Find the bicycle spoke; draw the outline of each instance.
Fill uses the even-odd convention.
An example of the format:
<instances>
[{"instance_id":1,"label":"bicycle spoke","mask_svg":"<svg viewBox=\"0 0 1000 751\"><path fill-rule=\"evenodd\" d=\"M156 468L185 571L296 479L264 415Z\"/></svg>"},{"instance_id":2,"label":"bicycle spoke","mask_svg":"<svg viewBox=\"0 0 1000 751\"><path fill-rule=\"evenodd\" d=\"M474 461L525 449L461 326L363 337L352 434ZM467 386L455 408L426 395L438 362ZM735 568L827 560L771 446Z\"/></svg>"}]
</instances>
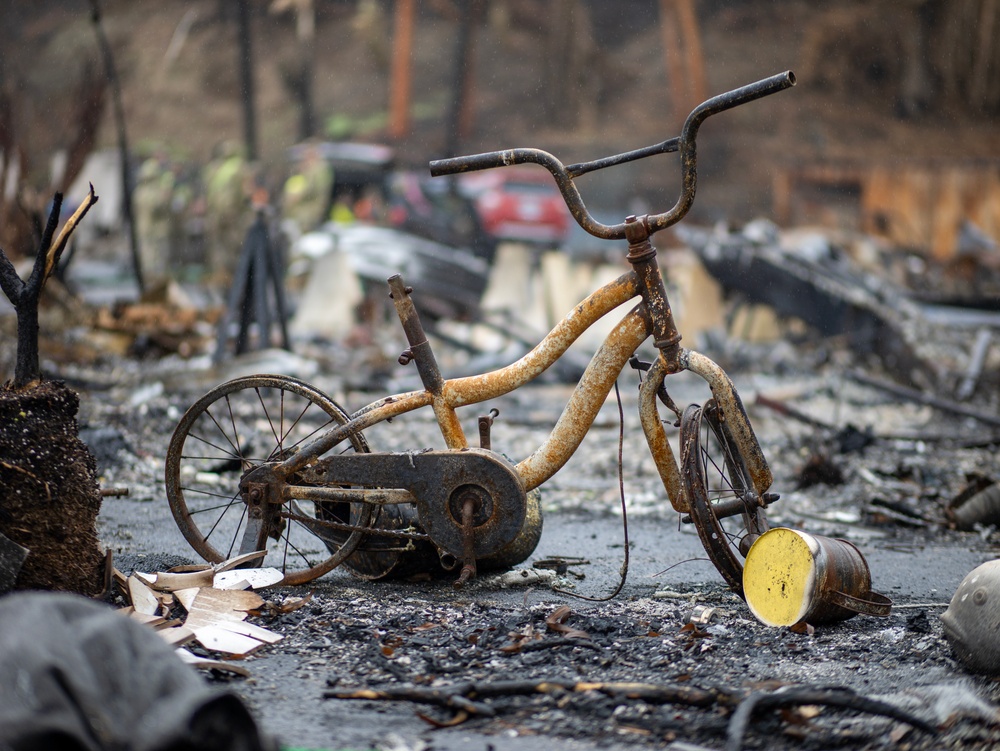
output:
<instances>
[{"instance_id":1,"label":"bicycle spoke","mask_svg":"<svg viewBox=\"0 0 1000 751\"><path fill-rule=\"evenodd\" d=\"M238 453L234 453L223 447L219 446L198 434L190 433L188 437L200 441L205 444L222 452L222 456L213 458L217 460L222 460L226 458L244 460L245 458ZM185 455L183 458L190 458ZM228 436L224 436L228 441Z\"/></svg>"},{"instance_id":2,"label":"bicycle spoke","mask_svg":"<svg viewBox=\"0 0 1000 751\"><path fill-rule=\"evenodd\" d=\"M290 540L290 531L292 524L290 521L288 528L287 526L283 534L285 542L285 557L287 560L287 551L289 547L305 562L307 566L311 568L317 565ZM297 523L299 527L306 528L301 523ZM283 570L285 564L283 560Z\"/></svg>"},{"instance_id":3,"label":"bicycle spoke","mask_svg":"<svg viewBox=\"0 0 1000 751\"><path fill-rule=\"evenodd\" d=\"M210 408L206 408L205 413L215 426L219 433L232 448L233 454L227 449L217 446L206 438L199 438L205 443L233 457L241 457L241 452L239 447L238 432L233 422L233 430L235 442L229 436L229 435L212 413ZM230 415L233 414L230 409Z\"/></svg>"},{"instance_id":4,"label":"bicycle spoke","mask_svg":"<svg viewBox=\"0 0 1000 751\"><path fill-rule=\"evenodd\" d=\"M234 438L236 442L235 447L238 455L242 457L243 453L239 438L239 432L236 426L235 420L235 416L233 413L232 404L229 395L227 394L225 399L234 433Z\"/></svg>"},{"instance_id":5,"label":"bicycle spoke","mask_svg":"<svg viewBox=\"0 0 1000 751\"><path fill-rule=\"evenodd\" d=\"M258 387L255 391L261 407L264 412L265 418L270 429L276 445L276 451L280 454L282 447L282 439L275 430L273 421ZM269 458L273 457L276 452L271 452ZM285 392L282 391L282 397Z\"/></svg>"},{"instance_id":6,"label":"bicycle spoke","mask_svg":"<svg viewBox=\"0 0 1000 751\"><path fill-rule=\"evenodd\" d=\"M210 511L229 506L236 502L236 496L229 496L218 493L213 493L197 489L187 488L183 490L205 496L216 498L223 498L228 499L226 503L200 509L188 511L190 515L193 515Z\"/></svg>"},{"instance_id":7,"label":"bicycle spoke","mask_svg":"<svg viewBox=\"0 0 1000 751\"><path fill-rule=\"evenodd\" d=\"M688 470L691 509L691 517L704 547L710 558L729 585L737 592L742 592L743 547L750 532L756 529L756 512L742 506L752 497L753 486L738 446L726 431L726 427L718 418L715 404L710 401L704 408L694 404L687 408L682 419L682 461Z\"/></svg>"},{"instance_id":8,"label":"bicycle spoke","mask_svg":"<svg viewBox=\"0 0 1000 751\"><path fill-rule=\"evenodd\" d=\"M221 513L207 533L204 535L204 539L208 541L228 512L235 504L231 503L226 506L225 510ZM243 513L246 514L246 507L244 503L243 508ZM232 548L232 543L230 546L230 555ZM236 529L239 530L239 524Z\"/></svg>"},{"instance_id":9,"label":"bicycle spoke","mask_svg":"<svg viewBox=\"0 0 1000 751\"><path fill-rule=\"evenodd\" d=\"M236 542L239 537L239 531L243 526L247 513L247 508L244 504L243 512L238 523L232 539L231 539L228 551L226 557L227 559L232 557Z\"/></svg>"}]
</instances>

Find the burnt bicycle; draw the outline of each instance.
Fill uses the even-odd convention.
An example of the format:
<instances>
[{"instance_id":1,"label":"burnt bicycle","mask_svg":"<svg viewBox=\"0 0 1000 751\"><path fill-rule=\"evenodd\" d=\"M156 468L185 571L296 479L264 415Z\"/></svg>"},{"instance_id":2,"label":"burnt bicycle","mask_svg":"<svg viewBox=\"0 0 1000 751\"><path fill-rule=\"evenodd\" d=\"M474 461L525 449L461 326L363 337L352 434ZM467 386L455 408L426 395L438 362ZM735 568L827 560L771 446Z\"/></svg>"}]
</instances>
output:
<instances>
[{"instance_id":1,"label":"burnt bicycle","mask_svg":"<svg viewBox=\"0 0 1000 751\"><path fill-rule=\"evenodd\" d=\"M708 554L730 587L741 593L742 562L751 543L768 528L765 508L778 497L769 491L773 479L734 384L721 367L704 355L682 347L650 236L681 221L692 205L696 190L696 134L707 117L794 86L794 74L788 71L709 99L690 112L679 136L652 146L568 167L546 151L522 148L435 161L429 166L434 176L533 162L550 171L578 225L597 238L628 241L627 260L633 268L581 301L536 347L512 364L486 374L444 379L404 280L396 274L387 283L409 345L399 362L414 362L424 388L381 398L351 414L315 387L288 375L254 375L222 383L192 405L178 423L167 450L165 480L169 505L182 533L197 553L210 562L261 551L255 562L280 568L288 585L308 582L342 565L364 578L389 576L401 560L428 557L467 581L480 569L509 567L528 559L541 535L541 513L535 491L564 466L582 442L623 369L631 364L646 371L639 390L639 422L672 508L692 520ZM486 403L526 385L555 363L581 334L600 319L631 300L639 300L610 333L592 359L547 438L528 456L514 462L491 447L490 429L495 412L479 418L479 446L470 444L458 415L459 408ZM596 170L672 151L680 154L683 187L674 206L664 213L629 217L615 225L600 224L587 210L573 179ZM399 452L371 451L364 430L424 407L432 410L446 447ZM688 370L705 380L713 396L705 403L679 408L665 388L666 377ZM672 413L668 424L679 427L680 462L675 458L657 403ZM658 355L652 363L638 364L636 352L650 337Z\"/></svg>"}]
</instances>

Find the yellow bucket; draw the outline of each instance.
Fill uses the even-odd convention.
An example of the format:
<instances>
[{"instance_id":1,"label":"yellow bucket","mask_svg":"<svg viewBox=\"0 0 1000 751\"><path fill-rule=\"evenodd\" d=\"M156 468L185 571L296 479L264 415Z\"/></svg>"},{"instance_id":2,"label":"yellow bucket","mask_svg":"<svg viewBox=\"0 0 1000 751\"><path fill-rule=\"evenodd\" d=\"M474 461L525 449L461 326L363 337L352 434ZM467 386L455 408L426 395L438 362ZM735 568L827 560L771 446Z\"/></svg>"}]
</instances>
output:
<instances>
[{"instance_id":1,"label":"yellow bucket","mask_svg":"<svg viewBox=\"0 0 1000 751\"><path fill-rule=\"evenodd\" d=\"M774 528L763 534L753 543L746 557L743 574L744 597L751 611L763 623L770 626L790 626L801 622L816 625L846 620L859 613L882 617L889 616L892 604L889 598L871 591L871 577L867 563L859 550L849 541L813 535L789 528Z\"/></svg>"}]
</instances>

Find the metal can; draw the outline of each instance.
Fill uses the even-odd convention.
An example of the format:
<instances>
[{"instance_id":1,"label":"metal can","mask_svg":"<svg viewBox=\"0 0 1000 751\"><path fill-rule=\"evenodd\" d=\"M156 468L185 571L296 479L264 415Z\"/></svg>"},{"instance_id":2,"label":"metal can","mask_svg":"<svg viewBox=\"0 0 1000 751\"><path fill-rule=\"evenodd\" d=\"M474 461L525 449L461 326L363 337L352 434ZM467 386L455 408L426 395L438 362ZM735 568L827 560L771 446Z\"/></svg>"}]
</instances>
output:
<instances>
[{"instance_id":1,"label":"metal can","mask_svg":"<svg viewBox=\"0 0 1000 751\"><path fill-rule=\"evenodd\" d=\"M859 613L883 617L889 615L892 604L888 597L871 591L871 574L866 560L856 546L845 540L820 536L789 528L774 528L760 536L753 544L747 554L743 574L744 597L752 613L764 624L778 627L806 623L813 625L827 624L845 620Z\"/></svg>"}]
</instances>

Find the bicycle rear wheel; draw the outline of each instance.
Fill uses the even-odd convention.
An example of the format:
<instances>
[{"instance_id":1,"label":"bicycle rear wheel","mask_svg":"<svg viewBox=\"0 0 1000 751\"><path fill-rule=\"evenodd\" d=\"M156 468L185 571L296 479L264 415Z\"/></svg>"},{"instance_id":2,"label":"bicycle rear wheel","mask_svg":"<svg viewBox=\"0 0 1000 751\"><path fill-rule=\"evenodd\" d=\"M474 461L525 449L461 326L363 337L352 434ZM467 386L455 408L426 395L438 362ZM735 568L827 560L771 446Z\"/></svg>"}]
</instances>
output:
<instances>
[{"instance_id":1,"label":"bicycle rear wheel","mask_svg":"<svg viewBox=\"0 0 1000 751\"><path fill-rule=\"evenodd\" d=\"M372 521L372 508L369 504L296 501L266 508L263 521L252 522L238 486L244 474L265 463L286 459L327 428L348 422L348 415L321 391L295 378L271 375L257 375L231 380L210 391L187 410L175 430L167 452L165 480L169 506L181 532L193 549L206 561L216 564L239 553L267 550L263 564L283 571L285 584L302 584L332 570L357 549ZM369 452L368 446L362 434L353 434L332 451ZM353 528L335 535L327 534L322 522L334 521Z\"/></svg>"},{"instance_id":2,"label":"bicycle rear wheel","mask_svg":"<svg viewBox=\"0 0 1000 751\"><path fill-rule=\"evenodd\" d=\"M721 412L713 399L702 407L695 404L688 406L682 417L680 434L682 471L690 508L690 517L709 557L732 589L742 596L743 592L742 579L743 561L752 542L769 528L763 504L756 492L738 446L727 431Z\"/></svg>"}]
</instances>

